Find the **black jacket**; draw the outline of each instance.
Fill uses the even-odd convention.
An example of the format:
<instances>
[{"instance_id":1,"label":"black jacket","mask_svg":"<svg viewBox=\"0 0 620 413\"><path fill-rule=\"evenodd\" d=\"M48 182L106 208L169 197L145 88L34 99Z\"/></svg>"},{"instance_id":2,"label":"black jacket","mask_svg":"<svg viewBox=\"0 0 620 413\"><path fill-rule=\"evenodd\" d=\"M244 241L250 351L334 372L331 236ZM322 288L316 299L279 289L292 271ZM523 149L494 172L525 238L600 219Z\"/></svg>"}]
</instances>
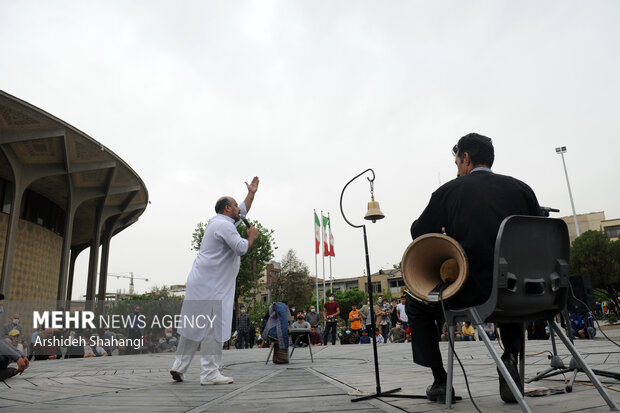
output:
<instances>
[{"instance_id":1,"label":"black jacket","mask_svg":"<svg viewBox=\"0 0 620 413\"><path fill-rule=\"evenodd\" d=\"M411 226L411 235L413 239L428 233L441 233L444 226L447 235L457 240L464 249L469 261L469 277L463 289L456 298L463 305L477 304L484 301L490 293L495 241L499 227L504 218L511 215L539 215L540 208L534 192L528 185L512 177L479 170L446 183L434 192L428 205L420 217Z\"/></svg>"}]
</instances>

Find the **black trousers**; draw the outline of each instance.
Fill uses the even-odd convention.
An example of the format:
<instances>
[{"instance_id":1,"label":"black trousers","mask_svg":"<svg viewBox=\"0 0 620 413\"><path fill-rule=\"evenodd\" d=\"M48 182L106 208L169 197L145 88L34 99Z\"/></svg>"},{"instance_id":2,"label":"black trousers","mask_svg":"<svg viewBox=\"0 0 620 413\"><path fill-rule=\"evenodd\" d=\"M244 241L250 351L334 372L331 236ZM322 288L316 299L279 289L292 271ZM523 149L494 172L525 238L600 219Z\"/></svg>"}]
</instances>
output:
<instances>
[{"instance_id":1,"label":"black trousers","mask_svg":"<svg viewBox=\"0 0 620 413\"><path fill-rule=\"evenodd\" d=\"M426 303L414 299L408 296L405 307L406 314L409 318L409 326L411 326L413 359L416 364L431 368L436 368L443 367L442 359L439 346L439 339L438 332L441 332L444 321L441 303ZM519 323L504 323L499 325L501 332L501 338L506 352L512 353L516 360L521 347L522 337L522 325ZM462 303L453 303L445 302L446 309L463 307Z\"/></svg>"},{"instance_id":2,"label":"black trousers","mask_svg":"<svg viewBox=\"0 0 620 413\"><path fill-rule=\"evenodd\" d=\"M336 341L337 333L337 321L332 321L334 322L326 322L326 327L324 333L323 345L327 345L327 343L330 331L331 331L332 345L335 345Z\"/></svg>"}]
</instances>

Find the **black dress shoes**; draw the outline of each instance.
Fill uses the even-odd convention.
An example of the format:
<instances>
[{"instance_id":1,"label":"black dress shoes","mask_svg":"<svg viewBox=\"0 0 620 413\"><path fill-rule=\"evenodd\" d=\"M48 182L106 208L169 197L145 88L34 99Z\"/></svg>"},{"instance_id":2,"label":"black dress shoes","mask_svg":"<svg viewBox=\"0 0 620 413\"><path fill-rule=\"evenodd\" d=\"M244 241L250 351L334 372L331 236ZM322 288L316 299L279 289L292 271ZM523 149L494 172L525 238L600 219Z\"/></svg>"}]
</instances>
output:
<instances>
[{"instance_id":1,"label":"black dress shoes","mask_svg":"<svg viewBox=\"0 0 620 413\"><path fill-rule=\"evenodd\" d=\"M515 382L518 388L520 389L520 379L518 371L517 362L514 356L510 353L504 353L501 358L509 373ZM517 403L517 399L511 391L509 385L501 374L498 368L500 397L503 401L507 403Z\"/></svg>"},{"instance_id":2,"label":"black dress shoes","mask_svg":"<svg viewBox=\"0 0 620 413\"><path fill-rule=\"evenodd\" d=\"M446 398L446 383L438 384L435 383L427 387L426 392L427 399L431 401L435 401L439 403L444 403ZM456 403L456 397L453 389L452 394L452 403Z\"/></svg>"}]
</instances>

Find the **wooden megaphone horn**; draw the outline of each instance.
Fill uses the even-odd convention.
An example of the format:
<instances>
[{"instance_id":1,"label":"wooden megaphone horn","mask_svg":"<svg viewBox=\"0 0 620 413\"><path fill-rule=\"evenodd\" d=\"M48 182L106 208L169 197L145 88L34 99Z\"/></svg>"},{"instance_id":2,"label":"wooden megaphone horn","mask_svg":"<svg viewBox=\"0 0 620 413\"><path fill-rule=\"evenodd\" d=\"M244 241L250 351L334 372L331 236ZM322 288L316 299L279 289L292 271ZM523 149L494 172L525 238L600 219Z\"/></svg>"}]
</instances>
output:
<instances>
[{"instance_id":1,"label":"wooden megaphone horn","mask_svg":"<svg viewBox=\"0 0 620 413\"><path fill-rule=\"evenodd\" d=\"M411 293L421 300L434 302L440 299L445 300L451 298L460 291L468 276L468 263L466 255L463 249L455 239L443 234L434 233L423 235L417 238L408 246L403 255L401 266L404 282Z\"/></svg>"}]
</instances>

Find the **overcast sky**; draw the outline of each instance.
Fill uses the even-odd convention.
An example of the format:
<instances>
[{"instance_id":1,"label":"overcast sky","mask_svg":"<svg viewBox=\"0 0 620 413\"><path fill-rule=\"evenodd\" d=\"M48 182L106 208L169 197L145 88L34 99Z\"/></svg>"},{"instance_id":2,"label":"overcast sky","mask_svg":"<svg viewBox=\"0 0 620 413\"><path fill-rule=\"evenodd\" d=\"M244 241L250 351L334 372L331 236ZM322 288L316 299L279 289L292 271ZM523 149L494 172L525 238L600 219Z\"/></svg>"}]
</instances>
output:
<instances>
[{"instance_id":1,"label":"overcast sky","mask_svg":"<svg viewBox=\"0 0 620 413\"><path fill-rule=\"evenodd\" d=\"M190 250L191 235L197 223L211 218L217 197L230 194L240 201L247 195L244 183L257 174L262 182L249 216L275 231L278 260L292 247L314 272L313 209L331 213L336 255L331 264L334 277L360 276L365 268L362 231L347 226L339 211L339 194L347 181L368 167L376 171L375 196L387 218L367 227L372 272L399 262L410 240L409 228L439 184L454 178L456 171L450 151L460 136L474 131L493 138L496 150L495 172L512 175L530 184L542 205L561 209L560 217L572 213L560 155L555 155L555 146L567 145L566 160L577 213L604 211L607 218L620 218L619 164L620 75L620 3L616 1L333 1L18 1L0 0L0 88L58 117L93 137L126 161L145 182L152 202L138 222L112 239L109 272L132 272L151 281L135 281L139 292L156 285L184 283L196 253ZM368 181L360 178L346 190L344 208L350 220L361 224L370 197ZM78 261L74 299L85 293L88 254L85 250ZM128 280L110 279L108 291L128 288Z\"/></svg>"}]
</instances>

